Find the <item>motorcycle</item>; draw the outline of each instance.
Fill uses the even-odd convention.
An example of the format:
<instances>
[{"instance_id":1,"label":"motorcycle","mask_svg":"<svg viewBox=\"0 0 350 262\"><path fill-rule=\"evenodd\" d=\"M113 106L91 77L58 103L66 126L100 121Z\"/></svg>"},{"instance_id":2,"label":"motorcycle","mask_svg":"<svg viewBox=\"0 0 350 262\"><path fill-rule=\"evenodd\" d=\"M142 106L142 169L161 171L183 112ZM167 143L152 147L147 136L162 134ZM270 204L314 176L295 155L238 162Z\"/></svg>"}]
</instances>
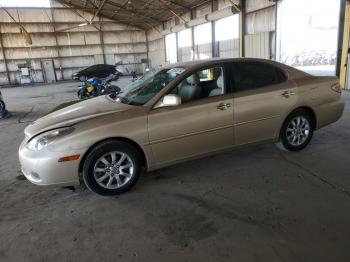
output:
<instances>
[{"instance_id":1,"label":"motorcycle","mask_svg":"<svg viewBox=\"0 0 350 262\"><path fill-rule=\"evenodd\" d=\"M80 100L81 99L86 99L99 96L101 95L114 94L119 93L121 90L118 86L109 84L113 81L114 81L118 80L119 76L119 74L111 74L103 81L95 77L83 82L83 85L80 86L78 91L77 94Z\"/></svg>"},{"instance_id":2,"label":"motorcycle","mask_svg":"<svg viewBox=\"0 0 350 262\"><path fill-rule=\"evenodd\" d=\"M137 76L136 72L135 71L131 71L132 81L131 79L132 82L136 81L138 77Z\"/></svg>"}]
</instances>

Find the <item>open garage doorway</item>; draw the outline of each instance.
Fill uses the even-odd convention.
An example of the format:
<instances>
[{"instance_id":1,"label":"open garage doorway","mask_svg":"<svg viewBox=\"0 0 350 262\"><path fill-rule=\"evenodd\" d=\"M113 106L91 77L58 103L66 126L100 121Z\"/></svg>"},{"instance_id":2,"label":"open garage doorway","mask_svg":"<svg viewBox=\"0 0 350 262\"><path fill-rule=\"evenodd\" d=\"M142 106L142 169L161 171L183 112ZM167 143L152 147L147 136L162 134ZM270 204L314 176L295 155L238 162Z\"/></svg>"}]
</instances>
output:
<instances>
[{"instance_id":1,"label":"open garage doorway","mask_svg":"<svg viewBox=\"0 0 350 262\"><path fill-rule=\"evenodd\" d=\"M325 0L285 0L278 3L277 14L277 45L276 60L286 64L297 68L314 75L335 75L336 71L338 33L340 9L340 0L335 0L331 1Z\"/></svg>"}]
</instances>

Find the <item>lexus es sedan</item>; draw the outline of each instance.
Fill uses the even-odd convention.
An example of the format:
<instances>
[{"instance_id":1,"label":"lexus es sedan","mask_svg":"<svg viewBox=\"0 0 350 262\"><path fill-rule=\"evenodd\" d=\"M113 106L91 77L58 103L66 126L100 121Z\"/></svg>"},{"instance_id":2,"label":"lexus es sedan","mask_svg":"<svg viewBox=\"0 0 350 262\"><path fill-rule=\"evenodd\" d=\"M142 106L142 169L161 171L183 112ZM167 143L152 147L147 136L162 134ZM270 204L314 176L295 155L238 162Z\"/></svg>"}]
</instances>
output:
<instances>
[{"instance_id":1,"label":"lexus es sedan","mask_svg":"<svg viewBox=\"0 0 350 262\"><path fill-rule=\"evenodd\" d=\"M72 77L74 81L75 80L78 80L83 82L89 78L96 77L100 78L104 78L110 75L110 74L114 74L116 73L116 69L115 66L106 64L98 64L86 68L77 72L73 73Z\"/></svg>"},{"instance_id":2,"label":"lexus es sedan","mask_svg":"<svg viewBox=\"0 0 350 262\"><path fill-rule=\"evenodd\" d=\"M43 185L69 185L84 184L93 192L104 195L113 195L127 191L135 184L142 172L154 170L181 162L252 144L278 142L290 151L298 151L307 146L316 130L337 121L343 113L344 103L341 98L341 89L336 77L315 77L285 65L271 61L254 59L214 59L170 65L158 70L151 70L127 87L124 92L117 95L102 96L86 101L60 106L47 115L37 120L25 129L25 138L19 149L19 158L24 175L34 184Z\"/></svg>"}]
</instances>

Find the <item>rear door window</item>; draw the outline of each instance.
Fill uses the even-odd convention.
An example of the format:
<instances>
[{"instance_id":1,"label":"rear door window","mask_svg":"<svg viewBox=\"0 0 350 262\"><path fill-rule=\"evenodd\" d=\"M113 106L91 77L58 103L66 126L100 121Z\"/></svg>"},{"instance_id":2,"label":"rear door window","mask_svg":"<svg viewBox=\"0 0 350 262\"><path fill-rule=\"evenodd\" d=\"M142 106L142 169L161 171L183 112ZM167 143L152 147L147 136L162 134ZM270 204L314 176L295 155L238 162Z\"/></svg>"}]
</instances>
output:
<instances>
[{"instance_id":1,"label":"rear door window","mask_svg":"<svg viewBox=\"0 0 350 262\"><path fill-rule=\"evenodd\" d=\"M286 81L286 75L279 69L270 64L261 62L235 62L233 69L233 74L234 90L237 92L255 89L273 85L281 83Z\"/></svg>"}]
</instances>

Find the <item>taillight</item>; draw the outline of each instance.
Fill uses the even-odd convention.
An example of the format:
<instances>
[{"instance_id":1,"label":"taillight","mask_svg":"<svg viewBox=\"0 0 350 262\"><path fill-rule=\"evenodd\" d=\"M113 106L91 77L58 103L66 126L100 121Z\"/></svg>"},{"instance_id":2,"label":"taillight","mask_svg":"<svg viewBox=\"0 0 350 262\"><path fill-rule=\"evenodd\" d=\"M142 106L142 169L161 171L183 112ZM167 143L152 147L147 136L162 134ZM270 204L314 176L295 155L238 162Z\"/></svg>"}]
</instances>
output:
<instances>
[{"instance_id":1,"label":"taillight","mask_svg":"<svg viewBox=\"0 0 350 262\"><path fill-rule=\"evenodd\" d=\"M339 83L337 83L333 85L332 84L331 89L334 91L340 93L342 92L342 89Z\"/></svg>"}]
</instances>

